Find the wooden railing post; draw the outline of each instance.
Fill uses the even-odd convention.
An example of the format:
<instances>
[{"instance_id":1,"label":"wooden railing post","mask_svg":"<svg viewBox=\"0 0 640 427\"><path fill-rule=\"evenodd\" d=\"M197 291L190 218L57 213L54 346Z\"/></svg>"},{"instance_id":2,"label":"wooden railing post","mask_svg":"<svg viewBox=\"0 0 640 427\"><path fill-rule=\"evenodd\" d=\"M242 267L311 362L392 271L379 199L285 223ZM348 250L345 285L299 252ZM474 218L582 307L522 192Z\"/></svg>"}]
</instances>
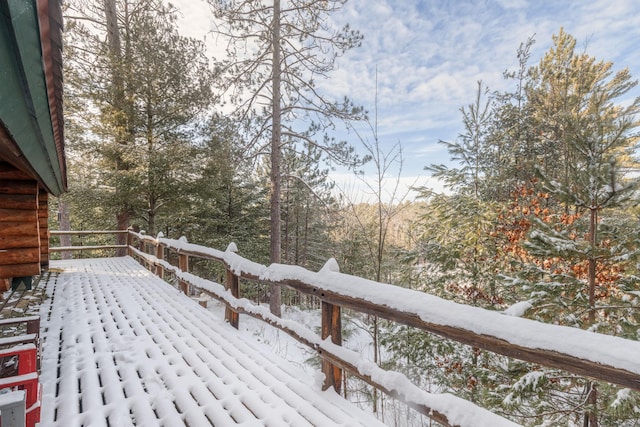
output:
<instances>
[{"instance_id":1,"label":"wooden railing post","mask_svg":"<svg viewBox=\"0 0 640 427\"><path fill-rule=\"evenodd\" d=\"M342 345L341 322L341 311L340 306L335 305L322 301L322 326L321 337L323 340L330 336L333 344ZM342 381L342 369L328 361L323 359L322 364L322 370L325 376L323 391L332 386L337 393L340 394Z\"/></svg>"},{"instance_id":2,"label":"wooden railing post","mask_svg":"<svg viewBox=\"0 0 640 427\"><path fill-rule=\"evenodd\" d=\"M141 238L139 238L138 241L138 250L144 253L146 253L145 241Z\"/></svg>"},{"instance_id":3,"label":"wooden railing post","mask_svg":"<svg viewBox=\"0 0 640 427\"><path fill-rule=\"evenodd\" d=\"M233 273L230 269L226 269L226 275L225 288L230 291L231 295L236 298L239 298L239 280L238 276ZM232 326L237 329L239 328L239 313L232 309L227 303L225 310L225 320Z\"/></svg>"},{"instance_id":4,"label":"wooden railing post","mask_svg":"<svg viewBox=\"0 0 640 427\"><path fill-rule=\"evenodd\" d=\"M179 253L178 256L178 268L184 272L188 272L189 266L189 256L183 253ZM189 284L183 280L179 280L179 284L181 291L187 295L189 294Z\"/></svg>"},{"instance_id":5,"label":"wooden railing post","mask_svg":"<svg viewBox=\"0 0 640 427\"><path fill-rule=\"evenodd\" d=\"M132 232L131 228L130 228L127 233L127 239L126 237L127 247L127 254L132 257L133 257L133 246L134 236Z\"/></svg>"},{"instance_id":6,"label":"wooden railing post","mask_svg":"<svg viewBox=\"0 0 640 427\"><path fill-rule=\"evenodd\" d=\"M41 318L37 317L26 321L26 333L27 335L31 334L35 334L36 337L34 342L36 346L37 356L36 361L37 365L37 369L40 369L41 365L41 357L40 334L40 319Z\"/></svg>"},{"instance_id":7,"label":"wooden railing post","mask_svg":"<svg viewBox=\"0 0 640 427\"><path fill-rule=\"evenodd\" d=\"M166 245L162 244L163 243L158 242L156 248L156 253L155 255L158 260L164 260L164 254ZM161 278L164 279L164 268L159 262L156 266L156 270L155 274Z\"/></svg>"},{"instance_id":8,"label":"wooden railing post","mask_svg":"<svg viewBox=\"0 0 640 427\"><path fill-rule=\"evenodd\" d=\"M40 330L40 319L38 316L37 318L31 319L26 322L27 327L26 328L26 334L36 334L36 336L39 336Z\"/></svg>"}]
</instances>

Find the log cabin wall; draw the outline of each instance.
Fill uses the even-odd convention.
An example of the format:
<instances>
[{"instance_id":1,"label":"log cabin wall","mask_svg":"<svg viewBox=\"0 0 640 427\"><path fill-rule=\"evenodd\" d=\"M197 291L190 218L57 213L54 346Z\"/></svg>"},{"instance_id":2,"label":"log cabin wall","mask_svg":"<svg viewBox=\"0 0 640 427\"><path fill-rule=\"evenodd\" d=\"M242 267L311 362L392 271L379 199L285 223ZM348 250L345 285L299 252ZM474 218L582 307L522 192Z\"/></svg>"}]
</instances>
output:
<instances>
[{"instance_id":1,"label":"log cabin wall","mask_svg":"<svg viewBox=\"0 0 640 427\"><path fill-rule=\"evenodd\" d=\"M39 190L37 181L27 174L4 162L0 162L0 279L31 276L39 274L41 269L41 241L45 238L40 234L39 217ZM46 204L46 192L44 198ZM48 258L48 247L46 251Z\"/></svg>"},{"instance_id":2,"label":"log cabin wall","mask_svg":"<svg viewBox=\"0 0 640 427\"><path fill-rule=\"evenodd\" d=\"M13 286L30 285L31 276L39 274L42 268L47 268L49 255L47 217L48 193L58 197L67 190L66 159L64 148L63 85L62 74L62 31L63 27L62 0L19 0L0 2L0 227L0 290L9 283Z\"/></svg>"},{"instance_id":3,"label":"log cabin wall","mask_svg":"<svg viewBox=\"0 0 640 427\"><path fill-rule=\"evenodd\" d=\"M40 265L42 270L48 269L49 265L49 241L50 239L48 223L48 193L41 188L39 188L38 197L38 218L40 246Z\"/></svg>"}]
</instances>

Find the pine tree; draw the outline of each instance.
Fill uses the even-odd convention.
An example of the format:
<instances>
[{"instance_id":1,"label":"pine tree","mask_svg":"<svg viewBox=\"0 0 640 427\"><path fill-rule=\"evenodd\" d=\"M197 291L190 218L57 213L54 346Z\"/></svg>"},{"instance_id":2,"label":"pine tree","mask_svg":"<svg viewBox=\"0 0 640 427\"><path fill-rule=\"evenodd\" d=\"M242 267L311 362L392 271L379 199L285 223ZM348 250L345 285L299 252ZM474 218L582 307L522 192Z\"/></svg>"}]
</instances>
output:
<instances>
[{"instance_id":1,"label":"pine tree","mask_svg":"<svg viewBox=\"0 0 640 427\"><path fill-rule=\"evenodd\" d=\"M629 204L638 181L626 175L631 151L635 148L636 138L633 132L637 126L634 115L640 111L640 98L625 106L615 103L636 84L625 69L613 75L611 63L599 62L585 54L573 54L574 41L562 31L555 39L556 46L543 58L535 75L539 80L531 87L536 111L549 111L549 105L563 105L563 110L556 115L553 126L549 126L563 154L561 167L551 172L543 166L539 171L542 188L563 208L556 211L556 222L536 220L537 227L532 231L529 248L535 254L549 258L554 256L570 263L574 271L574 281L579 288L576 292L584 297L584 316L580 322L586 327L594 325L597 320L596 291L604 285L598 282L598 275L612 267L624 269L624 265L632 265L633 243L620 233L620 228L625 226L624 216L619 209ZM570 65L562 79L547 71L545 67L557 68L556 56L561 63ZM565 102L559 100L554 86L545 76L553 76L554 81L561 80ZM542 95L545 89L549 90L548 103Z\"/></svg>"},{"instance_id":2,"label":"pine tree","mask_svg":"<svg viewBox=\"0 0 640 427\"><path fill-rule=\"evenodd\" d=\"M452 191L452 195L433 195L428 191L422 193L430 202L423 218L424 234L420 244L422 258L438 269L437 281L442 287L440 291L456 299L465 298L467 303L491 306L501 303L497 290L497 249L492 237L499 206L492 200L493 193L491 164L488 160L492 154L492 142L489 138L491 105L489 100L483 101L485 90L479 81L475 102L461 109L465 131L456 142L445 142L452 160L457 163L456 168L443 165L431 165L428 169Z\"/></svg>"},{"instance_id":3,"label":"pine tree","mask_svg":"<svg viewBox=\"0 0 640 427\"><path fill-rule=\"evenodd\" d=\"M329 168L320 168L322 152L315 147L305 144L307 148L298 151L290 147L283 147L283 198L282 202L283 240L283 259L286 263L303 266L309 269L318 270L323 266L327 259L332 257L331 244L329 237L332 223L329 219L335 212L335 201L331 193L333 185L329 180Z\"/></svg>"},{"instance_id":4,"label":"pine tree","mask_svg":"<svg viewBox=\"0 0 640 427\"><path fill-rule=\"evenodd\" d=\"M317 1L293 0L288 2L255 0L208 0L219 23L216 31L223 40L228 41L227 51L229 60L225 67L226 73L222 89L235 108L239 123L247 123L249 137L245 149L248 155L268 155L269 163L271 217L270 246L271 262L281 262L281 226L282 148L286 145L301 147L301 141L316 147L333 161L344 164L354 164L354 152L350 147L327 136L317 139L316 135L335 127L335 121L358 119L363 115L362 109L355 106L346 98L336 102L321 93L315 81L320 78L327 78L338 57L361 43L362 35L348 26L336 30L330 26L327 17L341 8L346 0ZM280 315L280 287L274 284L271 288L271 312Z\"/></svg>"},{"instance_id":5,"label":"pine tree","mask_svg":"<svg viewBox=\"0 0 640 427\"><path fill-rule=\"evenodd\" d=\"M211 102L212 73L200 42L179 36L175 27L175 11L158 0L147 0L140 2L106 0L102 4L77 0L69 6L74 13L67 35L71 53L69 91L84 102L84 113L71 116L73 121L77 120L86 142L76 146L86 158L95 158L94 174L84 186L92 189L103 205L115 215L118 228L127 228L136 218L150 234L162 227L155 223L160 211L179 204L178 196L185 194L177 189L188 185L192 175L192 161L195 123L203 117Z\"/></svg>"},{"instance_id":6,"label":"pine tree","mask_svg":"<svg viewBox=\"0 0 640 427\"><path fill-rule=\"evenodd\" d=\"M205 130L207 136L196 151L195 161L199 166L190 193L193 200L182 206L182 218L169 223L181 228L181 233L204 245L224 250L230 242L234 242L243 256L258 262L267 263L269 259L268 242L268 189L249 163L243 161L242 144L242 136L238 134L234 121L219 115L215 115L208 120Z\"/></svg>"},{"instance_id":7,"label":"pine tree","mask_svg":"<svg viewBox=\"0 0 640 427\"><path fill-rule=\"evenodd\" d=\"M636 99L625 105L620 100L636 83L625 69L613 74L611 63L599 61L585 54L575 54L575 40L562 30L554 39L554 45L532 72L527 94L542 155L539 159L538 177L540 193L545 195L546 214L532 218L530 232L524 247L529 255L521 273L514 283L529 293L529 301L533 306L529 315L548 321L610 333L623 334L625 330L620 324L637 323L638 316L634 311L629 285L635 281L638 246L636 221L625 213L625 207L631 200L637 187L637 180L626 174L631 151L635 148L636 115L640 107L640 100ZM608 418L601 414L608 396L596 397L608 388L578 378L563 383L562 391L569 399L586 400L588 404L584 411L584 425L597 426ZM544 378L549 379L554 373L544 373ZM575 409L566 409L569 414Z\"/></svg>"},{"instance_id":8,"label":"pine tree","mask_svg":"<svg viewBox=\"0 0 640 427\"><path fill-rule=\"evenodd\" d=\"M535 170L543 151L537 141L531 118L531 106L527 98L527 89L530 79L529 61L534 40L531 36L527 41L521 44L517 50L518 68L514 71L506 71L502 74L506 80L514 82L516 86L510 90L494 93L493 98L491 115L487 138L488 146L484 164L486 174L486 178L489 183L486 194L493 201L506 202L512 200L513 191L519 191L523 185L529 186L536 175Z\"/></svg>"},{"instance_id":9,"label":"pine tree","mask_svg":"<svg viewBox=\"0 0 640 427\"><path fill-rule=\"evenodd\" d=\"M514 93L495 94L492 108L484 108L477 95L476 102L462 111L466 131L457 142L447 143L453 159L460 162L459 168L431 167L451 188L453 195L424 194L431 200L422 224L425 231L415 258L423 257L432 292L465 301L465 290L498 288L496 293L467 293L466 303L500 306L525 299L531 306L526 315L540 320L591 329L637 339L638 311L637 284L638 238L637 221L628 208L636 196L636 180L626 173L633 164L631 156L636 144L636 118L640 101L623 99L634 84L627 70L613 73L612 65L575 52L575 39L562 31L553 38L554 46L535 68L527 68L529 42L519 49L519 71L505 75L518 83ZM599 425L622 425L630 413L619 410L637 399L633 392L627 396L613 387L552 370L542 369L518 362L507 362L456 347L447 349L432 338L422 346L424 355L442 364L445 379L440 385L462 387L456 391L491 408L507 410L525 422L563 424L571 422L593 427ZM508 394L497 393L493 381L511 385ZM475 385L462 392L464 381L473 379ZM397 360L403 355L394 346ZM409 331L398 330L399 337Z\"/></svg>"}]
</instances>

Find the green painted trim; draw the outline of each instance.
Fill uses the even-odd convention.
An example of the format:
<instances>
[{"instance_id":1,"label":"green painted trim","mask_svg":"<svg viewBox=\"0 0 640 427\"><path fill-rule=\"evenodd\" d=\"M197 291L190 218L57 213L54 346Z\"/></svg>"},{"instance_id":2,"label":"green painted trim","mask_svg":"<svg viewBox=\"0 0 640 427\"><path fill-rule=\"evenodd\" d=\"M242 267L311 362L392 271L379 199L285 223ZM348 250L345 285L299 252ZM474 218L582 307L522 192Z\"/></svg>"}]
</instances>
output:
<instances>
[{"instance_id":1,"label":"green painted trim","mask_svg":"<svg viewBox=\"0 0 640 427\"><path fill-rule=\"evenodd\" d=\"M0 79L3 83L0 87L0 118L17 145L47 188L53 195L60 195L63 191L63 181L57 155L43 65L39 26L35 0L9 0L0 6Z\"/></svg>"}]
</instances>

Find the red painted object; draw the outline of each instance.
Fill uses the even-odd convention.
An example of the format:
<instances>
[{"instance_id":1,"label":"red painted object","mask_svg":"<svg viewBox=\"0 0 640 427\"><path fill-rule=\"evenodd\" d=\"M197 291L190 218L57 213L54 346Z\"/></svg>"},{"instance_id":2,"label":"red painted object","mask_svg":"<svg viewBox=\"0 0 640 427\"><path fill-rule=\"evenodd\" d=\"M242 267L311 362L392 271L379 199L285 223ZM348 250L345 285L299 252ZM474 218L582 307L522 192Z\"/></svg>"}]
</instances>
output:
<instances>
[{"instance_id":1,"label":"red painted object","mask_svg":"<svg viewBox=\"0 0 640 427\"><path fill-rule=\"evenodd\" d=\"M40 415L41 387L39 383L39 376L37 370L37 349L36 345L32 343L22 344L6 349L0 350L0 360L6 361L9 360L11 364L15 363L17 366L17 375L0 378L0 389L24 390L26 395L26 412L25 423L26 427L34 427L40 420Z\"/></svg>"}]
</instances>

